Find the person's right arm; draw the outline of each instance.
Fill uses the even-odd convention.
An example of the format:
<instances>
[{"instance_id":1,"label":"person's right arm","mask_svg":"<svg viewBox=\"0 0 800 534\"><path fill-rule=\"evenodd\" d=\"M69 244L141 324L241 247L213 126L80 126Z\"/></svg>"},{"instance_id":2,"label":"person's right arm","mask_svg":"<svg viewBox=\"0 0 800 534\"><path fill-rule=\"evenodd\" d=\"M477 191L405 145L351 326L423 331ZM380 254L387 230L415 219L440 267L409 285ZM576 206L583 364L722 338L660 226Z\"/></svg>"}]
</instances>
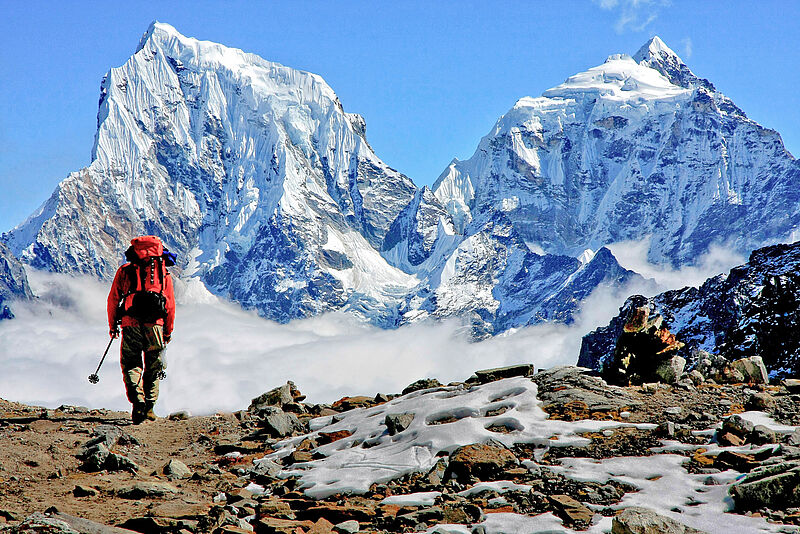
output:
<instances>
[{"instance_id":1,"label":"person's right arm","mask_svg":"<svg viewBox=\"0 0 800 534\"><path fill-rule=\"evenodd\" d=\"M107 303L107 310L109 329L109 334L111 338L116 338L119 334L116 322L116 316L120 300L122 296L122 290L121 286L122 280L122 270L120 267L117 271L108 296Z\"/></svg>"}]
</instances>

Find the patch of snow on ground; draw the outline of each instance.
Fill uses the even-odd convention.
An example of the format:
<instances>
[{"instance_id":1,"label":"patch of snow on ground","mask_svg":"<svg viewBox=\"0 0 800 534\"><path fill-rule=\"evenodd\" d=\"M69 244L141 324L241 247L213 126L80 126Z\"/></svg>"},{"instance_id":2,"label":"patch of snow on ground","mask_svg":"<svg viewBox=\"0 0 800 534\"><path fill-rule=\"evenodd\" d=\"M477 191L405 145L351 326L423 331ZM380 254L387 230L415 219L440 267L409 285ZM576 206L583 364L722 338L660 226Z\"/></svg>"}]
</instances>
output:
<instances>
[{"instance_id":1,"label":"patch of snow on ground","mask_svg":"<svg viewBox=\"0 0 800 534\"><path fill-rule=\"evenodd\" d=\"M319 421L313 425L320 432L351 431L350 437L317 448L325 458L306 463L294 464L283 472L287 475L297 475L306 494L316 499L343 492L365 493L373 483L383 483L413 472L427 471L434 465L440 452L450 452L461 446L493 439L509 446L518 443L532 443L542 445L579 446L588 444L590 440L578 434L626 426L650 428L654 425L590 420L575 422L549 420L536 397L537 387L530 379L520 377L506 379L479 386L467 387L453 386L413 392L372 408L352 410L339 415L334 423L329 416L323 420L332 423L321 427ZM389 435L384 422L386 415L414 412L415 417L407 429L393 436ZM276 460L289 454L308 436L301 436L282 441L275 452L265 457ZM488 430L495 424L515 429L507 433ZM505 406L507 411L499 415L487 416L487 412ZM451 423L436 424L449 419L457 419ZM557 442L549 439L557 435Z\"/></svg>"}]
</instances>

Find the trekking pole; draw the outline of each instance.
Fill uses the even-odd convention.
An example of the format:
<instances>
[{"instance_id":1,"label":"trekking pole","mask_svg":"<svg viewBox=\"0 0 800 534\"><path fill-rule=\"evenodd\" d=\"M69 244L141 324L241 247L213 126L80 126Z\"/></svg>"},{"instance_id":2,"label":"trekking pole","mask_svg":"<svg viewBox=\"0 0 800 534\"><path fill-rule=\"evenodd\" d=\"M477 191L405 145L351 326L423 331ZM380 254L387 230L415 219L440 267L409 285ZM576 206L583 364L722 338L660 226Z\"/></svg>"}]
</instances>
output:
<instances>
[{"instance_id":1,"label":"trekking pole","mask_svg":"<svg viewBox=\"0 0 800 534\"><path fill-rule=\"evenodd\" d=\"M112 337L109 342L106 348L102 358L94 374L89 375L88 380L91 384L95 384L99 382L99 378L98 373L106 357L112 343L115 338Z\"/></svg>"}]
</instances>

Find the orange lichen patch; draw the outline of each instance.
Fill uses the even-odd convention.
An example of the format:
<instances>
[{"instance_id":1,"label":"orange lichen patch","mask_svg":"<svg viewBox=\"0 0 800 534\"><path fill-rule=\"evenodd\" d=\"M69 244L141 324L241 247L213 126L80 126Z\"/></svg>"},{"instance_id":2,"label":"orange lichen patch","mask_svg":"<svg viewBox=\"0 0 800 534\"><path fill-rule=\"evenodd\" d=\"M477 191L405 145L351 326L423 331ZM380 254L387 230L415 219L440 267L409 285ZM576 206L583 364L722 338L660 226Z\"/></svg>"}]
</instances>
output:
<instances>
[{"instance_id":1,"label":"orange lichen patch","mask_svg":"<svg viewBox=\"0 0 800 534\"><path fill-rule=\"evenodd\" d=\"M555 419L567 421L575 421L588 419L599 420L621 420L618 410L604 410L590 411L587 404L582 401L575 400L564 404L552 404L543 407L543 410L548 413L551 419Z\"/></svg>"},{"instance_id":2,"label":"orange lichen patch","mask_svg":"<svg viewBox=\"0 0 800 534\"><path fill-rule=\"evenodd\" d=\"M225 467L233 465L248 464L253 462L253 460L263 457L263 454L251 454L247 455L232 457L223 457L214 462L221 466Z\"/></svg>"},{"instance_id":3,"label":"orange lichen patch","mask_svg":"<svg viewBox=\"0 0 800 534\"><path fill-rule=\"evenodd\" d=\"M504 506L496 508L487 509L483 510L486 514L499 513L515 513L513 506L507 505L508 506Z\"/></svg>"},{"instance_id":4,"label":"orange lichen patch","mask_svg":"<svg viewBox=\"0 0 800 534\"><path fill-rule=\"evenodd\" d=\"M645 307L635 308L623 328L625 332L637 332L643 329L647 322L649 315L649 309Z\"/></svg>"},{"instance_id":5,"label":"orange lichen patch","mask_svg":"<svg viewBox=\"0 0 800 534\"><path fill-rule=\"evenodd\" d=\"M726 415L727 416L735 414L743 413L745 411L744 406L740 403L736 403L732 404L729 410Z\"/></svg>"},{"instance_id":6,"label":"orange lichen patch","mask_svg":"<svg viewBox=\"0 0 800 534\"><path fill-rule=\"evenodd\" d=\"M706 448L699 448L695 450L692 456L692 461L700 465L705 466L713 466L714 460L712 457L706 456L702 453L708 452Z\"/></svg>"},{"instance_id":7,"label":"orange lichen patch","mask_svg":"<svg viewBox=\"0 0 800 534\"><path fill-rule=\"evenodd\" d=\"M320 432L318 441L320 445L322 445L330 443L349 437L353 435L353 432L348 430L341 430L333 432Z\"/></svg>"},{"instance_id":8,"label":"orange lichen patch","mask_svg":"<svg viewBox=\"0 0 800 534\"><path fill-rule=\"evenodd\" d=\"M396 517L397 514L403 507L399 505L385 504L380 506L380 510L382 511L384 516Z\"/></svg>"},{"instance_id":9,"label":"orange lichen patch","mask_svg":"<svg viewBox=\"0 0 800 534\"><path fill-rule=\"evenodd\" d=\"M645 478L650 481L656 481L662 478L662 475L655 475Z\"/></svg>"}]
</instances>

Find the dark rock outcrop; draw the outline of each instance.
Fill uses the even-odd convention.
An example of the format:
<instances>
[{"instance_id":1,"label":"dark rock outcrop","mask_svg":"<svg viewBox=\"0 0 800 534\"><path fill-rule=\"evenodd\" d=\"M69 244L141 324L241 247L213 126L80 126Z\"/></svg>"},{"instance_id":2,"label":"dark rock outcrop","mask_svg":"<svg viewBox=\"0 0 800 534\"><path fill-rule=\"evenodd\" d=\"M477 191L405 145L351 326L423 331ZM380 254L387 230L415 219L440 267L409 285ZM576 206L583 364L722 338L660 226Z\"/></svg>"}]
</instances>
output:
<instances>
[{"instance_id":1,"label":"dark rock outcrop","mask_svg":"<svg viewBox=\"0 0 800 534\"><path fill-rule=\"evenodd\" d=\"M631 296L610 323L584 336L578 364L599 370L608 366L612 360L617 340L622 333L626 320L635 308L647 307L650 315L660 314L664 319L663 325L686 345L676 352L687 360L687 368L692 369L711 353L730 361L757 356L761 357L768 373L778 377L789 377L800 373L800 269L800 243L770 246L754 251L746 264L734 268L728 273L711 278L698 288L691 287L665 292L649 298L638 295Z\"/></svg>"},{"instance_id":2,"label":"dark rock outcrop","mask_svg":"<svg viewBox=\"0 0 800 534\"><path fill-rule=\"evenodd\" d=\"M33 297L24 268L20 261L13 255L4 243L0 240L0 320L5 319L9 319L14 317L9 304L15 300L25 300Z\"/></svg>"}]
</instances>

